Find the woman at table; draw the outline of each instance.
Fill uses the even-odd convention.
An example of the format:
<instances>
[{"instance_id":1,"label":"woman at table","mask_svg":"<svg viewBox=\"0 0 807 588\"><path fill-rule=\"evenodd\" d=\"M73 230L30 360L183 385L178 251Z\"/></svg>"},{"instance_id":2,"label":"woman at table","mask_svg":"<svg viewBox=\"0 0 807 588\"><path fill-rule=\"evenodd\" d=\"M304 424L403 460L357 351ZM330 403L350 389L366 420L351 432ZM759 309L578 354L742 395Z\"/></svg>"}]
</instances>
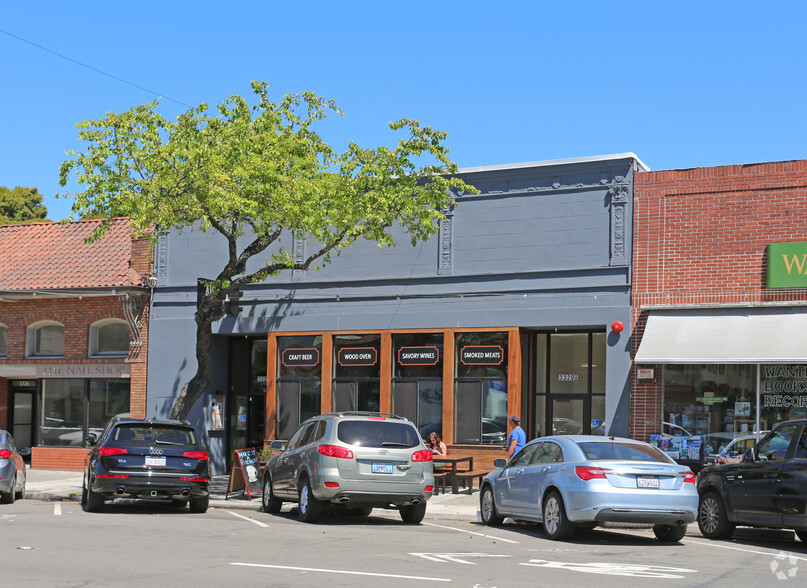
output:
<instances>
[{"instance_id":1,"label":"woman at table","mask_svg":"<svg viewBox=\"0 0 807 588\"><path fill-rule=\"evenodd\" d=\"M447 448L446 444L442 441L440 436L435 432L431 432L428 439L428 444L434 455L439 456L446 456L447 452Z\"/></svg>"}]
</instances>

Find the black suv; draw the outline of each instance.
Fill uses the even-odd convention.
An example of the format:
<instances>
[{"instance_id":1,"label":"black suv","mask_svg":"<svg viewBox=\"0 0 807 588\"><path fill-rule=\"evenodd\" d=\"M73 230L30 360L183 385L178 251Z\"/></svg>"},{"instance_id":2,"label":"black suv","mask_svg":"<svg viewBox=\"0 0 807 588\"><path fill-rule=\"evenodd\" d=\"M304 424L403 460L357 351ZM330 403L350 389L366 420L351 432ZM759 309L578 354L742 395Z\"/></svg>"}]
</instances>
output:
<instances>
[{"instance_id":1,"label":"black suv","mask_svg":"<svg viewBox=\"0 0 807 588\"><path fill-rule=\"evenodd\" d=\"M93 446L85 459L82 495L82 504L88 512L102 512L105 500L115 498L170 499L177 505L189 504L190 512L203 513L208 509L210 473L208 452L203 446L193 426L185 420L142 420L118 415L109 421L99 439L92 434L87 438Z\"/></svg>"},{"instance_id":2,"label":"black suv","mask_svg":"<svg viewBox=\"0 0 807 588\"><path fill-rule=\"evenodd\" d=\"M707 539L729 538L737 525L760 527L794 529L801 541L807 541L807 419L783 422L777 425L752 448L746 450L740 462L705 467L701 470L698 481L699 502L698 523L701 532Z\"/></svg>"}]
</instances>

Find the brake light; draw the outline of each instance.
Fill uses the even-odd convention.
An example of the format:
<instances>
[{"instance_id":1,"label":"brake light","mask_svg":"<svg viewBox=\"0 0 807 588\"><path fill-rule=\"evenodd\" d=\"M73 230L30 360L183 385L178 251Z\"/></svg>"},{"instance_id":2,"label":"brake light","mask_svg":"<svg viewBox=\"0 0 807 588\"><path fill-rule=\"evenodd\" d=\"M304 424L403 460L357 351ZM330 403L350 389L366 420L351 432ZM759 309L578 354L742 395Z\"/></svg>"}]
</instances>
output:
<instances>
[{"instance_id":1,"label":"brake light","mask_svg":"<svg viewBox=\"0 0 807 588\"><path fill-rule=\"evenodd\" d=\"M696 476L692 471L688 471L683 473L685 483L689 482L690 483L696 484Z\"/></svg>"},{"instance_id":2,"label":"brake light","mask_svg":"<svg viewBox=\"0 0 807 588\"><path fill-rule=\"evenodd\" d=\"M99 457L107 457L111 456L128 454L128 450L123 448L113 447L101 447L99 451Z\"/></svg>"},{"instance_id":3,"label":"brake light","mask_svg":"<svg viewBox=\"0 0 807 588\"><path fill-rule=\"evenodd\" d=\"M425 462L433 460L433 454L431 450L420 450L413 453L411 459L412 462Z\"/></svg>"},{"instance_id":4,"label":"brake light","mask_svg":"<svg viewBox=\"0 0 807 588\"><path fill-rule=\"evenodd\" d=\"M425 492L433 492L434 488L433 486L425 486L424 489Z\"/></svg>"},{"instance_id":5,"label":"brake light","mask_svg":"<svg viewBox=\"0 0 807 588\"><path fill-rule=\"evenodd\" d=\"M324 486L330 488L338 488L339 486L340 485L336 482L324 482Z\"/></svg>"},{"instance_id":6,"label":"brake light","mask_svg":"<svg viewBox=\"0 0 807 588\"><path fill-rule=\"evenodd\" d=\"M201 477L190 477L180 476L180 480L182 481L197 482L209 482L211 481L207 478Z\"/></svg>"},{"instance_id":7,"label":"brake light","mask_svg":"<svg viewBox=\"0 0 807 588\"><path fill-rule=\"evenodd\" d=\"M325 456L348 459L353 459L354 456L351 450L343 447L325 444L323 444L318 446L318 452Z\"/></svg>"},{"instance_id":8,"label":"brake light","mask_svg":"<svg viewBox=\"0 0 807 588\"><path fill-rule=\"evenodd\" d=\"M117 479L124 479L129 477L129 475L123 474L98 474L97 473L96 478Z\"/></svg>"},{"instance_id":9,"label":"brake light","mask_svg":"<svg viewBox=\"0 0 807 588\"><path fill-rule=\"evenodd\" d=\"M206 451L189 451L183 453L183 457L186 457L199 460L200 461L209 461L209 453Z\"/></svg>"},{"instance_id":10,"label":"brake light","mask_svg":"<svg viewBox=\"0 0 807 588\"><path fill-rule=\"evenodd\" d=\"M10 458L11 454L10 450L4 449L0 451L0 458L2 459L6 459Z\"/></svg>"},{"instance_id":11,"label":"brake light","mask_svg":"<svg viewBox=\"0 0 807 588\"><path fill-rule=\"evenodd\" d=\"M605 468L586 466L576 466L575 471L576 475L583 480L600 479L606 479L606 472L611 472L611 469Z\"/></svg>"}]
</instances>

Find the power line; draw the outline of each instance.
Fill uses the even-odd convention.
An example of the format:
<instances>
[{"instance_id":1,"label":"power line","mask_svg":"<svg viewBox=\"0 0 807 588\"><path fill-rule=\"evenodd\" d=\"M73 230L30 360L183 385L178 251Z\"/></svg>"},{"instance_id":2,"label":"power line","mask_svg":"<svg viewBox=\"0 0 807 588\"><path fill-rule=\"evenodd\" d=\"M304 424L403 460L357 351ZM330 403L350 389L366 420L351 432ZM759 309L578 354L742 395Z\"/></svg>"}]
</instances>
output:
<instances>
[{"instance_id":1,"label":"power line","mask_svg":"<svg viewBox=\"0 0 807 588\"><path fill-rule=\"evenodd\" d=\"M86 68L126 84L155 95L159 98L168 100L191 109L191 106L182 102L169 97L111 74L67 56L57 52L1 29L0 32L6 35L28 44Z\"/></svg>"}]
</instances>

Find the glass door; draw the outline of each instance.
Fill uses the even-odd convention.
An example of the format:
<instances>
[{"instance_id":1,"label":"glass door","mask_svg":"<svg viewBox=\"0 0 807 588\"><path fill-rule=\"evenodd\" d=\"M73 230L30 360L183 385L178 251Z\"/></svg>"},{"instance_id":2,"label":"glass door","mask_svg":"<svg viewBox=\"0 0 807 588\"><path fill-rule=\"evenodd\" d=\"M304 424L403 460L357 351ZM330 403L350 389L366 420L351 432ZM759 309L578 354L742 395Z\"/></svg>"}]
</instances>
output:
<instances>
[{"instance_id":1,"label":"glass door","mask_svg":"<svg viewBox=\"0 0 807 588\"><path fill-rule=\"evenodd\" d=\"M33 389L22 389L14 388L12 382L12 395L11 432L18 449L28 448L32 447L33 441L33 411L34 393Z\"/></svg>"},{"instance_id":2,"label":"glass door","mask_svg":"<svg viewBox=\"0 0 807 588\"><path fill-rule=\"evenodd\" d=\"M566 435L587 434L591 433L590 427L586 426L590 421L590 407L588 395L554 394L549 397L548 414L551 424L551 435Z\"/></svg>"}]
</instances>

